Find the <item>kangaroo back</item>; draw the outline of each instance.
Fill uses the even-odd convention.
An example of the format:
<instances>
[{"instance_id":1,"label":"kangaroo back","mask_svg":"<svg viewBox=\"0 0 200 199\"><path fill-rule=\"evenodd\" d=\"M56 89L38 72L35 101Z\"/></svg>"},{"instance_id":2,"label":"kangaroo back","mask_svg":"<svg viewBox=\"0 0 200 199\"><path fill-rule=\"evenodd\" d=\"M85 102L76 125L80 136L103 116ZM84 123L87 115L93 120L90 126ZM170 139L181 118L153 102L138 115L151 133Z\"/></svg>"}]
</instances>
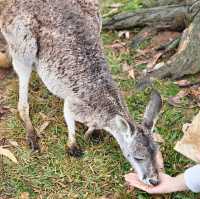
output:
<instances>
[{"instance_id":1,"label":"kangaroo back","mask_svg":"<svg viewBox=\"0 0 200 199\"><path fill-rule=\"evenodd\" d=\"M136 169L142 180L146 183L156 184L158 181L156 167L154 163L156 149L150 134L157 114L161 107L159 106L161 99L157 94L153 101L148 107L145 117L145 123L141 125L136 125L131 118L118 90L113 80L104 55L100 37L101 23L97 4L96 0L11 0L9 4L3 13L1 28L2 32L6 39L13 62L14 68L19 78L19 98L18 109L27 131L27 137L28 143L33 150L39 150L38 137L34 129L29 116L28 91L28 85L31 74L33 68L35 68L40 77L51 92L64 100L64 117L68 127L68 151L70 155L80 156L83 153L77 145L75 137L75 121L82 122L88 126L87 136L95 129L104 129L111 133L115 138L119 144L125 156Z\"/></svg>"}]
</instances>

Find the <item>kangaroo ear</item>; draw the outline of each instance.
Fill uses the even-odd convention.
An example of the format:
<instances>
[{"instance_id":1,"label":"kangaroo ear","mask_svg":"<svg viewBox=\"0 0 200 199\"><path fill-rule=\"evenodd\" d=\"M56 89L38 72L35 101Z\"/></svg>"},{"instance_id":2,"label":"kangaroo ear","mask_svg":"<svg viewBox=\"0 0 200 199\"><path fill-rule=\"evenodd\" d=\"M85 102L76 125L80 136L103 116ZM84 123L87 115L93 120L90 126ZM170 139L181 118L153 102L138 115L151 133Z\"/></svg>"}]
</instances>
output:
<instances>
[{"instance_id":1,"label":"kangaroo ear","mask_svg":"<svg viewBox=\"0 0 200 199\"><path fill-rule=\"evenodd\" d=\"M156 122L157 118L158 115L162 107L162 100L160 94L159 95L158 91L154 90L151 95L151 98L149 104L147 106L144 114L143 123L144 126L151 130Z\"/></svg>"},{"instance_id":2,"label":"kangaroo ear","mask_svg":"<svg viewBox=\"0 0 200 199\"><path fill-rule=\"evenodd\" d=\"M128 122L119 115L117 115L115 119L116 119L116 123L118 131L126 133L129 131L129 127Z\"/></svg>"}]
</instances>

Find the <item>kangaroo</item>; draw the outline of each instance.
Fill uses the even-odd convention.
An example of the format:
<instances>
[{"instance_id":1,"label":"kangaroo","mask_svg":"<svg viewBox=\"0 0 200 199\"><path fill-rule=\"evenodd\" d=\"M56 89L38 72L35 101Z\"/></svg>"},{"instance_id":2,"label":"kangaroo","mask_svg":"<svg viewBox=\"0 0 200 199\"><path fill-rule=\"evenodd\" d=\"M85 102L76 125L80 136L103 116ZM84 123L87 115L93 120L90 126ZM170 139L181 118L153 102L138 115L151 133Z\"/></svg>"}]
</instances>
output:
<instances>
[{"instance_id":1,"label":"kangaroo","mask_svg":"<svg viewBox=\"0 0 200 199\"><path fill-rule=\"evenodd\" d=\"M162 101L159 93L154 92L144 114L144 118L142 124L136 124L131 117L120 93L110 73L107 62L104 55L100 37L101 25L98 2L93 0L7 0L7 5L2 14L1 19L1 30L7 42L10 55L12 59L13 66L19 78L19 95L18 110L27 132L27 140L32 150L39 150L39 138L33 127L29 114L28 91L28 85L32 70L36 70L38 74L50 92L64 100L64 116L68 129L68 151L70 155L79 156L83 153L76 141L75 134L75 121L83 123L89 128L84 136L89 137L94 130L102 129L110 133L117 141L124 155L137 172L141 180L147 184L157 185L159 183L158 174L155 161L156 151L156 145L153 140L151 134L158 114L162 105Z\"/></svg>"}]
</instances>

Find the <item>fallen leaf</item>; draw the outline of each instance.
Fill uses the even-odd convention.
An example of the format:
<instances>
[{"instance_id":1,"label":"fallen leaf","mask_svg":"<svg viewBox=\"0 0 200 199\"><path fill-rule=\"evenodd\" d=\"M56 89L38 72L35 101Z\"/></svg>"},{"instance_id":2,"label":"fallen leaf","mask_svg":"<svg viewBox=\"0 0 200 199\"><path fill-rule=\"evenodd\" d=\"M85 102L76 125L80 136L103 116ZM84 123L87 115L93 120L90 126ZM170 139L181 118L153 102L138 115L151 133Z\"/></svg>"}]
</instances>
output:
<instances>
[{"instance_id":1,"label":"fallen leaf","mask_svg":"<svg viewBox=\"0 0 200 199\"><path fill-rule=\"evenodd\" d=\"M41 133L49 126L50 122L51 121L45 121L40 127L38 130L38 133Z\"/></svg>"},{"instance_id":2,"label":"fallen leaf","mask_svg":"<svg viewBox=\"0 0 200 199\"><path fill-rule=\"evenodd\" d=\"M155 142L160 143L165 143L165 142L162 136L158 133L153 133L153 138Z\"/></svg>"},{"instance_id":3,"label":"fallen leaf","mask_svg":"<svg viewBox=\"0 0 200 199\"><path fill-rule=\"evenodd\" d=\"M49 121L50 120L48 116L41 112L39 112L39 114L41 117L43 121L47 121L48 120Z\"/></svg>"},{"instance_id":4,"label":"fallen leaf","mask_svg":"<svg viewBox=\"0 0 200 199\"><path fill-rule=\"evenodd\" d=\"M154 66L155 66L157 62L163 54L163 52L160 52L156 54L152 60L152 61L147 64L147 68L150 69L154 68Z\"/></svg>"},{"instance_id":5,"label":"fallen leaf","mask_svg":"<svg viewBox=\"0 0 200 199\"><path fill-rule=\"evenodd\" d=\"M19 199L29 199L30 197L29 193L27 192L23 192L22 194L21 192Z\"/></svg>"},{"instance_id":6,"label":"fallen leaf","mask_svg":"<svg viewBox=\"0 0 200 199\"><path fill-rule=\"evenodd\" d=\"M119 53L125 52L129 49L126 48L126 43L118 41L114 41L116 42L110 46L113 50Z\"/></svg>"},{"instance_id":7,"label":"fallen leaf","mask_svg":"<svg viewBox=\"0 0 200 199\"><path fill-rule=\"evenodd\" d=\"M181 87L189 85L191 82L188 80L180 80L173 83L175 83L175 84Z\"/></svg>"},{"instance_id":8,"label":"fallen leaf","mask_svg":"<svg viewBox=\"0 0 200 199\"><path fill-rule=\"evenodd\" d=\"M173 106L176 106L181 104L181 99L186 96L188 95L188 94L187 90L181 90L176 96L172 97L169 98L168 103Z\"/></svg>"},{"instance_id":9,"label":"fallen leaf","mask_svg":"<svg viewBox=\"0 0 200 199\"><path fill-rule=\"evenodd\" d=\"M12 140L8 140L9 144L15 147L18 147L19 146L17 142Z\"/></svg>"},{"instance_id":10,"label":"fallen leaf","mask_svg":"<svg viewBox=\"0 0 200 199\"><path fill-rule=\"evenodd\" d=\"M6 114L8 112L9 108L4 106L1 106L0 104L0 120L2 116L3 118L4 114Z\"/></svg>"},{"instance_id":11,"label":"fallen leaf","mask_svg":"<svg viewBox=\"0 0 200 199\"><path fill-rule=\"evenodd\" d=\"M136 67L141 65L146 64L144 65L148 64L148 61L147 60L135 60L135 65Z\"/></svg>"},{"instance_id":12,"label":"fallen leaf","mask_svg":"<svg viewBox=\"0 0 200 199\"><path fill-rule=\"evenodd\" d=\"M17 164L18 162L14 155L13 156L13 152L12 154L8 149L4 149L4 148L0 146L0 155L1 155L5 156L11 160L15 163Z\"/></svg>"},{"instance_id":13,"label":"fallen leaf","mask_svg":"<svg viewBox=\"0 0 200 199\"><path fill-rule=\"evenodd\" d=\"M152 38L151 43L149 46L149 48L156 49L159 47L160 47L161 44L165 44L169 43L169 42L174 40L180 36L181 35L180 32L170 31L160 31L159 33Z\"/></svg>"},{"instance_id":14,"label":"fallen leaf","mask_svg":"<svg viewBox=\"0 0 200 199\"><path fill-rule=\"evenodd\" d=\"M134 69L132 69L128 71L128 77L133 78L131 79L135 79L135 74Z\"/></svg>"},{"instance_id":15,"label":"fallen leaf","mask_svg":"<svg viewBox=\"0 0 200 199\"><path fill-rule=\"evenodd\" d=\"M131 67L130 66L130 65L126 62L122 64L122 72L128 72L129 71Z\"/></svg>"},{"instance_id":16,"label":"fallen leaf","mask_svg":"<svg viewBox=\"0 0 200 199\"><path fill-rule=\"evenodd\" d=\"M3 148L12 147L10 146L17 147L19 146L17 142L15 141L4 138L1 138L0 141L0 146Z\"/></svg>"},{"instance_id":17,"label":"fallen leaf","mask_svg":"<svg viewBox=\"0 0 200 199\"><path fill-rule=\"evenodd\" d=\"M153 32L152 32L151 28L149 31L148 29L145 31L143 31L134 37L133 41L131 45L136 51L136 55L134 57L135 63L137 66L141 64L143 64L148 65L143 69L143 73L146 74L155 70L156 70L164 65L167 59L168 60L175 52L175 50L170 50L170 52L168 51L169 49L167 48L159 51L157 50L161 45L162 44L167 47L167 44L173 41L178 37L180 36L180 33L171 31ZM142 49L138 49L140 46L144 41L148 41L148 46ZM158 62L162 61L161 62L161 63Z\"/></svg>"},{"instance_id":18,"label":"fallen leaf","mask_svg":"<svg viewBox=\"0 0 200 199\"><path fill-rule=\"evenodd\" d=\"M164 66L166 64L163 62L159 62L161 63L156 64L154 68L154 70L157 70Z\"/></svg>"},{"instance_id":19,"label":"fallen leaf","mask_svg":"<svg viewBox=\"0 0 200 199\"><path fill-rule=\"evenodd\" d=\"M188 91L189 91L189 95L196 99L198 101L200 101L200 87L198 86L193 86L195 87L191 87Z\"/></svg>"}]
</instances>

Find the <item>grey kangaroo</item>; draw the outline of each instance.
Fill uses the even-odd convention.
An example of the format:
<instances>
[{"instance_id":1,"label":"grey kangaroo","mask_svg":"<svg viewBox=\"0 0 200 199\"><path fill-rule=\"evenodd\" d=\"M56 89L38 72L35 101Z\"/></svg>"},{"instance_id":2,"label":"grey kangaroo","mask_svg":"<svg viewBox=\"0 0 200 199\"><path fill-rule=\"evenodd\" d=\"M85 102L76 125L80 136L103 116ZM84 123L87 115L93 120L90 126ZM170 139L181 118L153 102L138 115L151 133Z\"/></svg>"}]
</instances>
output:
<instances>
[{"instance_id":1,"label":"grey kangaroo","mask_svg":"<svg viewBox=\"0 0 200 199\"><path fill-rule=\"evenodd\" d=\"M124 155L137 172L141 180L147 184L157 185L159 182L155 159L156 153L156 145L153 140L151 134L158 114L162 105L162 101L160 96L156 91L152 94L150 102L146 109L142 124L136 124L130 116L121 96L118 88L113 80L104 55L100 37L101 27L101 20L99 12L98 0L6 0L7 5L2 14L1 19L1 30L7 42L10 55L12 59L13 66L19 78L19 98L18 109L20 116L24 123L27 133L27 140L30 146L34 150L39 150L39 138L35 131L29 116L28 91L28 85L32 70L35 70L46 86L53 94L64 100L64 116L68 129L68 149L70 154L76 156L81 155L81 150L76 143L75 132L75 121L83 123L89 128L84 136L89 137L94 130L102 129L110 133L117 141Z\"/></svg>"}]
</instances>

